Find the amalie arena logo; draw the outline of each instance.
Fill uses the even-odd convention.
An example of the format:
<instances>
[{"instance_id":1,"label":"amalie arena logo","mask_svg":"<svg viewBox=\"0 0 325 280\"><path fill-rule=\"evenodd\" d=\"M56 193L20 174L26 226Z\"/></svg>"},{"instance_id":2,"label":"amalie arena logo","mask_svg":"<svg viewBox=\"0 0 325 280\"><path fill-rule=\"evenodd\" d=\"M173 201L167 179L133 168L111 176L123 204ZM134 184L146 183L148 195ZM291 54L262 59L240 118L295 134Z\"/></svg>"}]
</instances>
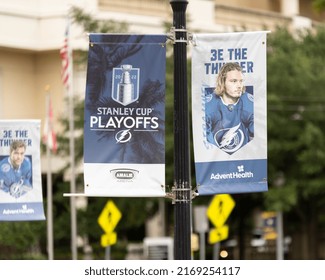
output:
<instances>
[{"instance_id":1,"label":"amalie arena logo","mask_svg":"<svg viewBox=\"0 0 325 280\"><path fill-rule=\"evenodd\" d=\"M137 176L139 172L138 170L125 168L122 168L118 169L114 169L110 170L110 171L114 178L115 179L119 181L133 181Z\"/></svg>"}]
</instances>

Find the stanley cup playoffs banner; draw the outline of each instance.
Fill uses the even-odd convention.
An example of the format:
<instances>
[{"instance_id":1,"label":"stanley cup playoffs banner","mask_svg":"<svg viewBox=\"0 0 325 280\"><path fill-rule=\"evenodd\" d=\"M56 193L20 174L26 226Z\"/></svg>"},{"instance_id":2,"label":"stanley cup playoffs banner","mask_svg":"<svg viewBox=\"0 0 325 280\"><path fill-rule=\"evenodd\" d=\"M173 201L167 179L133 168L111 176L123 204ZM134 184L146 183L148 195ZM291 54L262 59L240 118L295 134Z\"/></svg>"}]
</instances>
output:
<instances>
[{"instance_id":1,"label":"stanley cup playoffs banner","mask_svg":"<svg viewBox=\"0 0 325 280\"><path fill-rule=\"evenodd\" d=\"M196 178L199 194L206 195L213 194L255 192L267 191L267 140L266 117L266 32L244 32L220 34L195 34L192 56L192 112L194 151Z\"/></svg>"},{"instance_id":2,"label":"stanley cup playoffs banner","mask_svg":"<svg viewBox=\"0 0 325 280\"><path fill-rule=\"evenodd\" d=\"M151 197L165 196L165 93L166 35L91 34L89 38L89 46L85 108L84 139L84 168L85 194L89 196Z\"/></svg>"},{"instance_id":3,"label":"stanley cup playoffs banner","mask_svg":"<svg viewBox=\"0 0 325 280\"><path fill-rule=\"evenodd\" d=\"M18 221L41 220L45 220L43 205L41 174L40 145L40 120L0 120L0 221Z\"/></svg>"}]
</instances>

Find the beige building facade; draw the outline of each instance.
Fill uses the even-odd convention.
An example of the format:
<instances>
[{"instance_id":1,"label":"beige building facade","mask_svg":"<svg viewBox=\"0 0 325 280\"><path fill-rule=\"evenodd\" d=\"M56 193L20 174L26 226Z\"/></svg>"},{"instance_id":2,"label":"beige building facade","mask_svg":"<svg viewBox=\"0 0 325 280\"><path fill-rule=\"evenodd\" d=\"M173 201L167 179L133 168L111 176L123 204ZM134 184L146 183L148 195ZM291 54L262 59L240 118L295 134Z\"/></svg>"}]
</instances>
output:
<instances>
[{"instance_id":1,"label":"beige building facade","mask_svg":"<svg viewBox=\"0 0 325 280\"><path fill-rule=\"evenodd\" d=\"M43 127L46 113L45 105L46 87L50 86L49 91L52 97L53 111L57 129L59 131L58 118L68 114L68 108L65 100L67 96L61 81L61 60L59 51L63 43L68 11L71 6L78 6L96 18L126 22L131 33L151 34L158 33L166 33L165 24L172 25L172 10L168 0L78 0L0 0L0 119L40 119ZM278 25L286 25L291 29L311 28L324 21L324 14L319 14L312 10L312 1L306 0L262 0L258 1L250 0L241 1L233 0L224 1L220 0L189 0L186 13L189 32L205 33L262 30L272 30ZM88 38L78 26L72 23L70 37L72 50L88 49ZM85 90L86 69L74 66L73 71L73 94L83 98Z\"/></svg>"}]
</instances>

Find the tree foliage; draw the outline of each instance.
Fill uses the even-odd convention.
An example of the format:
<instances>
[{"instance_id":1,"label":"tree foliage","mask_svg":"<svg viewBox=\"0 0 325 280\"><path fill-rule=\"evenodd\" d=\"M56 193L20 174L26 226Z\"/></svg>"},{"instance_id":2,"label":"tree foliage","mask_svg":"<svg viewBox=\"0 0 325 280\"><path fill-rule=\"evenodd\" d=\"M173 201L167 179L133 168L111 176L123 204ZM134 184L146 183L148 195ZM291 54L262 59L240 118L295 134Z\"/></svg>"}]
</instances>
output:
<instances>
[{"instance_id":1,"label":"tree foliage","mask_svg":"<svg viewBox=\"0 0 325 280\"><path fill-rule=\"evenodd\" d=\"M270 189L265 195L266 204L269 209L285 211L291 217L290 226L294 225L295 230L308 232L307 234L316 240L320 230L325 228L325 184L325 151L324 147L325 135L324 131L325 119L324 115L325 107L325 97L324 93L325 81L325 66L324 62L325 52L325 30L322 26L315 32L309 31L296 34L289 33L287 29L280 29L270 35L268 42L268 151L269 181ZM311 257L317 257L316 247L311 246L315 252Z\"/></svg>"},{"instance_id":2,"label":"tree foliage","mask_svg":"<svg viewBox=\"0 0 325 280\"><path fill-rule=\"evenodd\" d=\"M283 209L289 210L298 204L300 199L313 199L323 192L323 184L325 177L325 151L322 144L325 136L323 130L324 123L325 97L322 93L325 85L325 66L323 60L325 53L325 29L320 29L315 33L300 34L297 38L285 29L281 29L269 36L268 63L268 127L269 169L271 186L280 184L282 179L285 185L292 188L294 194L289 197L283 197L283 203L278 210ZM272 202L272 195L267 195L267 201Z\"/></svg>"}]
</instances>

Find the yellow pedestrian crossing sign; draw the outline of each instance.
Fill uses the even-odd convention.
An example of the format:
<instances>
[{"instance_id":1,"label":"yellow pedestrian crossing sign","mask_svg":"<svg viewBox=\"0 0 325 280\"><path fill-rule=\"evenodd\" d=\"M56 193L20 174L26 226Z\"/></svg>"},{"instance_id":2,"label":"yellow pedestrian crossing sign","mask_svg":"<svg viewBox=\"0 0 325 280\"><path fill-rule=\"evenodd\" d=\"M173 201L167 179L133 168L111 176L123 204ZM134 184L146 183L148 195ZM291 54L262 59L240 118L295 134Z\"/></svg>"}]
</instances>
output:
<instances>
[{"instance_id":1,"label":"yellow pedestrian crossing sign","mask_svg":"<svg viewBox=\"0 0 325 280\"><path fill-rule=\"evenodd\" d=\"M229 194L218 194L220 195L215 195L210 204L207 210L207 215L211 222L215 227L214 229L210 230L209 235L209 243L211 244L219 242L228 238L229 227L225 223L235 205L235 202Z\"/></svg>"},{"instance_id":2,"label":"yellow pedestrian crossing sign","mask_svg":"<svg viewBox=\"0 0 325 280\"><path fill-rule=\"evenodd\" d=\"M207 210L207 215L210 220L212 223L216 228L221 227L223 226L234 207L235 206L235 202L229 194L218 194L220 195L215 195L210 204Z\"/></svg>"},{"instance_id":3,"label":"yellow pedestrian crossing sign","mask_svg":"<svg viewBox=\"0 0 325 280\"><path fill-rule=\"evenodd\" d=\"M98 218L98 223L106 233L112 233L122 216L121 212L119 210L116 206L113 201L109 200L103 209L101 213Z\"/></svg>"}]
</instances>

